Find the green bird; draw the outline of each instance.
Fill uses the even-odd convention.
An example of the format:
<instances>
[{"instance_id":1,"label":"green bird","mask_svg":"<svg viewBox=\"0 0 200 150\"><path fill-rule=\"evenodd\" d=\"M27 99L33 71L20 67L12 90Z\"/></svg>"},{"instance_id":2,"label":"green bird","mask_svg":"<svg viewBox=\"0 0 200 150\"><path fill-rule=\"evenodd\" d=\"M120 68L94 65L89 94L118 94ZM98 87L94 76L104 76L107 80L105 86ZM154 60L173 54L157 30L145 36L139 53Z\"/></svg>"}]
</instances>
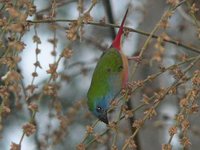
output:
<instances>
[{"instance_id":1,"label":"green bird","mask_svg":"<svg viewBox=\"0 0 200 150\"><path fill-rule=\"evenodd\" d=\"M123 32L123 28L124 24L128 11L128 9L127 9L120 27L118 32L114 40L111 45L101 56L97 64L93 74L91 84L87 94L89 110L100 120L107 124L108 124L108 121L107 112L110 106L110 102L119 94L122 88L126 87L127 82L128 78L128 59L123 53L121 50L121 39Z\"/></svg>"}]
</instances>

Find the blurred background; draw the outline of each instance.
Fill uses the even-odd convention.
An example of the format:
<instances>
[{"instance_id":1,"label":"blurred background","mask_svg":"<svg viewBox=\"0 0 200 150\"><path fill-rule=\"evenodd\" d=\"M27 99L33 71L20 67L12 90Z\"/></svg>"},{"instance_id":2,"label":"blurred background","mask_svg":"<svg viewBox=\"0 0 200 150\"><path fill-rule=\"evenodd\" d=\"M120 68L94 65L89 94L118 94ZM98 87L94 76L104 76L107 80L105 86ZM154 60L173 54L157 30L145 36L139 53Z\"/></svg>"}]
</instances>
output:
<instances>
[{"instance_id":1,"label":"blurred background","mask_svg":"<svg viewBox=\"0 0 200 150\"><path fill-rule=\"evenodd\" d=\"M123 39L123 51L128 56L138 55L152 30L160 23L158 28L148 45L142 56L142 61L137 67L135 74L131 74L135 65L135 61L129 61L130 84L145 80L149 76L158 73L162 67L168 67L181 62L186 62L178 68L183 71L192 63L186 59L195 58L196 62L185 75L189 78L188 82L184 81L182 85L177 85L175 94L166 94L162 101L156 109L156 115L147 120L134 138L137 148L131 147L131 143L127 149L150 150L157 150L162 149L162 145L168 143L170 136L168 132L169 128L173 126L177 126L177 134L175 134L170 142L173 150L185 149L186 150L198 150L200 145L200 115L199 111L186 115L189 122L187 133L174 117L183 111L180 102L182 98L187 97L190 90L197 90L197 95L192 103L191 107L195 104L197 111L199 108L199 79L195 87L192 79L196 71L196 79L200 78L199 72L200 64L199 60L200 50L200 0L189 0L184 2L171 12L171 7L174 7L181 1L177 0L125 0L121 1L109 0L98 0L97 2L89 0L49 0L43 1L37 0L27 1L29 0L9 1L3 0L0 4L1 28L1 57L0 64L1 86L0 90L1 114L1 130L0 149L5 150L10 149L15 150L12 142L18 144L22 138L21 149L24 150L56 150L84 149L87 144L87 149L109 150L122 149L127 140L135 131L135 127L131 127L135 120L144 118L144 113L150 106L154 106L154 103L148 104L134 112L133 115L118 121L117 132L111 126L107 127L104 123L99 122L92 127L90 126L95 123L96 119L88 110L86 94L89 87L94 69L97 62L102 53L109 47L118 30L112 26L104 25L108 23L119 25L127 8L129 7L129 12L126 21L126 26L136 30L128 33ZM168 70L157 77L152 82L148 82L131 94L127 110L137 108L143 101L145 96L152 97L155 93L159 94L161 90L171 86L177 79L173 70ZM77 30L75 39L69 39L69 35L73 26L72 20L77 20L87 12L89 8L93 8L89 12L89 21L99 24L88 24L86 20ZM12 90L14 83L6 83L8 77L13 70L22 76L18 80L15 75L11 74L13 80L17 80L17 90ZM20 59L14 67L10 67L7 63L4 63L4 58L16 57ZM23 48L17 51L17 48L9 45L14 40L23 42ZM115 110L110 118L113 121L117 119L116 115L120 110L120 104ZM27 136L26 124L31 122L33 130L29 131L31 136ZM166 20L160 21L164 13L169 11L172 14ZM19 27L12 24L20 25L20 20L24 27L22 32L16 31ZM9 93L9 97L4 101L5 96L2 91L5 89ZM67 57L59 59L64 49L67 53ZM182 141L186 134L190 141ZM85 135L90 128L93 132L87 136ZM22 17L23 13L25 20L22 21L16 17ZM39 109L35 116L33 110ZM96 142L91 140L96 138ZM22 14L17 15L17 12Z\"/></svg>"}]
</instances>

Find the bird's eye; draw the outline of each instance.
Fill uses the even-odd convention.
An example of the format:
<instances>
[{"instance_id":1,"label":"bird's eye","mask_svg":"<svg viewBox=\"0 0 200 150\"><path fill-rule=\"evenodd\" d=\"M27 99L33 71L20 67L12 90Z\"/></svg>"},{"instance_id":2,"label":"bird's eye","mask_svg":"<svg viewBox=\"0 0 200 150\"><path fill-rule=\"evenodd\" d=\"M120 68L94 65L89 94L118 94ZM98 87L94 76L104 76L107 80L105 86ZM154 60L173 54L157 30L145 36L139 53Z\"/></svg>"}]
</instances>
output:
<instances>
[{"instance_id":1,"label":"bird's eye","mask_svg":"<svg viewBox=\"0 0 200 150\"><path fill-rule=\"evenodd\" d=\"M99 106L96 107L97 112L102 112L103 109Z\"/></svg>"}]
</instances>

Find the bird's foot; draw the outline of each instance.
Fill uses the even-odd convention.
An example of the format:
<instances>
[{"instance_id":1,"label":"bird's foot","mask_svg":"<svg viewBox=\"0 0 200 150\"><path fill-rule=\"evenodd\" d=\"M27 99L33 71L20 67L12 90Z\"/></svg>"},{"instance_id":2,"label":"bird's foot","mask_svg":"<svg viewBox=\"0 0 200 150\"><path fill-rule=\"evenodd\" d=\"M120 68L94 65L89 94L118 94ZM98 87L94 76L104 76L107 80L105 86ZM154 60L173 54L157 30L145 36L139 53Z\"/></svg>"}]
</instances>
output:
<instances>
[{"instance_id":1,"label":"bird's foot","mask_svg":"<svg viewBox=\"0 0 200 150\"><path fill-rule=\"evenodd\" d=\"M137 56L128 57L128 60L133 60L138 63L141 63L142 59L139 55Z\"/></svg>"}]
</instances>

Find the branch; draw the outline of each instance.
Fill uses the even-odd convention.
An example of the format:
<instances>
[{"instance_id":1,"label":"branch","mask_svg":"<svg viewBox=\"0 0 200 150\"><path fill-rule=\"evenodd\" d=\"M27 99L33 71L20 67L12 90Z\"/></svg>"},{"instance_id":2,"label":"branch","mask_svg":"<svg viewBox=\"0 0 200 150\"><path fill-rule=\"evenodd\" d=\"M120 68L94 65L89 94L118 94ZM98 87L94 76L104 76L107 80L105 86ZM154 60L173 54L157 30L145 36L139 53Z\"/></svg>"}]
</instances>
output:
<instances>
[{"instance_id":1,"label":"branch","mask_svg":"<svg viewBox=\"0 0 200 150\"><path fill-rule=\"evenodd\" d=\"M174 45L179 46L196 53L200 53L200 48L199 48L185 44L182 43L176 40L170 39L163 39L164 42L170 43ZM35 24L36 23L44 23L61 22L74 22L78 20L64 19L57 19L53 20L47 19L45 20L27 20L27 23ZM83 24L87 24L99 26L104 27L113 27L118 28L121 26L109 23L102 23L90 21L88 22L83 22ZM132 32L140 34L146 36L150 36L150 33L143 31L136 29L138 30L128 27L124 27L124 29L129 30L127 31ZM153 35L152 33L151 38L157 39L160 37L158 36L154 34Z\"/></svg>"},{"instance_id":2,"label":"branch","mask_svg":"<svg viewBox=\"0 0 200 150\"><path fill-rule=\"evenodd\" d=\"M57 8L60 7L61 7L67 4L74 2L76 2L76 0L70 0L66 1L64 0L60 0L57 4ZM50 6L41 10L37 12L36 11L36 15L38 15L44 13L48 11L52 8L51 5Z\"/></svg>"}]
</instances>

